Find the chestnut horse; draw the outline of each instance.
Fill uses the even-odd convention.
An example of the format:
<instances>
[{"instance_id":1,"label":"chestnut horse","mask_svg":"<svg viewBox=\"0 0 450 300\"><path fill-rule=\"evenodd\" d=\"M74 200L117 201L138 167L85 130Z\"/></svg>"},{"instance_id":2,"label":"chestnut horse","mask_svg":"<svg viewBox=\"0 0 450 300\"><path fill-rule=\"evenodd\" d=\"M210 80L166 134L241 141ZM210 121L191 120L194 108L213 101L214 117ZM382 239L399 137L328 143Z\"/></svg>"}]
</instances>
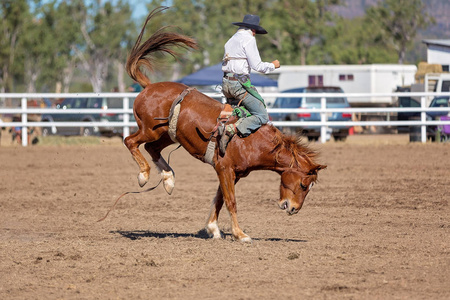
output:
<instances>
[{"instance_id":1,"label":"chestnut horse","mask_svg":"<svg viewBox=\"0 0 450 300\"><path fill-rule=\"evenodd\" d=\"M162 176L165 189L170 195L174 187L174 174L171 168L161 155L161 151L168 146L177 142L196 158L205 161L210 134L215 129L219 115L224 108L223 104L183 84L172 82L151 83L147 76L142 72L141 67L152 69L151 55L157 52L167 53L176 57L176 53L171 47L178 47L196 49L197 45L194 39L177 33L165 31L165 27L158 30L147 40L141 44L141 40L148 21L157 13L164 9L159 8L150 13L128 58L126 67L128 74L145 89L137 97L134 104L134 115L139 128L135 133L127 137L124 142L140 169L137 181L142 188L149 179L150 166L140 151L139 146L145 143L145 149L150 155ZM297 143L294 137L285 136L277 129L271 125L263 125L259 130L244 138L235 135L229 143L225 155L220 157L217 147L213 149L213 161L209 163L216 169L220 184L212 204L206 227L207 232L214 238L222 238L217 222L224 201L231 217L233 237L240 241L251 241L250 237L242 231L239 226L236 213L235 184L254 170L272 170L281 175L279 207L291 215L297 213L301 208L308 193L317 179L318 171L327 167L315 162L316 153L304 145ZM180 103L175 136L171 138L168 117L172 113L174 100L180 99L180 93L183 99Z\"/></svg>"}]
</instances>

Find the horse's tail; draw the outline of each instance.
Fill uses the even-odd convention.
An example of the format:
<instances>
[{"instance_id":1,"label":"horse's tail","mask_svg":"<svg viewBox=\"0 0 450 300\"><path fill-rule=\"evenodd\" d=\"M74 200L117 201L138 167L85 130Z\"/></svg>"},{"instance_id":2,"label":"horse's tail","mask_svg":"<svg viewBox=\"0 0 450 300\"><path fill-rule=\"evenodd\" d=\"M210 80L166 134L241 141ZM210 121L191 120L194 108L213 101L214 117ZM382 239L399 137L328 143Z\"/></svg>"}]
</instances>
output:
<instances>
[{"instance_id":1,"label":"horse's tail","mask_svg":"<svg viewBox=\"0 0 450 300\"><path fill-rule=\"evenodd\" d=\"M142 37L144 33L147 24L153 16L167 9L169 7L160 7L155 9L149 14L137 39L136 42L129 55L126 64L126 69L129 76L140 84L144 88L151 83L150 79L141 71L140 66L144 67L153 72L153 70L151 54L158 52L164 52L170 54L175 58L179 55L171 48L175 46L187 49L199 49L196 40L181 34L173 32L165 32L166 29L173 26L165 26L159 29L149 38L141 44Z\"/></svg>"}]
</instances>

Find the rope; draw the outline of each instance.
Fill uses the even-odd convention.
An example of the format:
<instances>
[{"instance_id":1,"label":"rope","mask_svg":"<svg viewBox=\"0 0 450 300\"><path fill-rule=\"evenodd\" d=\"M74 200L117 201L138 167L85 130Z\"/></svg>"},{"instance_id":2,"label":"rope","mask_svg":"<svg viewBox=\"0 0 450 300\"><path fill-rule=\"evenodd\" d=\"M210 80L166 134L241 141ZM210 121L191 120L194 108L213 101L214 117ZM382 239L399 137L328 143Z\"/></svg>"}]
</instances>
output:
<instances>
[{"instance_id":1,"label":"rope","mask_svg":"<svg viewBox=\"0 0 450 300\"><path fill-rule=\"evenodd\" d=\"M118 197L114 203L107 212L105 216L97 221L98 222L100 222L106 219L109 214L116 206L119 200L124 196L128 194L138 194L147 192L151 191L155 189L159 186L162 181L162 179L160 179L160 181L154 186L147 189L143 191L129 191L122 194ZM168 156L168 160L167 164L169 165L170 161L170 157L173 152L177 150L181 147L181 144L179 144L178 147L171 151ZM175 176L175 172L173 170L173 172Z\"/></svg>"}]
</instances>

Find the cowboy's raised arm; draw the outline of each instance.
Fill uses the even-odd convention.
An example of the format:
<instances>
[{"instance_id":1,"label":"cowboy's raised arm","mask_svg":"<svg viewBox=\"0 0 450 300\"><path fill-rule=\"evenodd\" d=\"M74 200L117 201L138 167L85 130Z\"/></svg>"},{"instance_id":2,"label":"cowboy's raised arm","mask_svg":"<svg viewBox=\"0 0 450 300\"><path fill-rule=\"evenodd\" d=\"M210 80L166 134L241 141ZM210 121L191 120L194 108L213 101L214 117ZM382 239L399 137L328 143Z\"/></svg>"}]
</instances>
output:
<instances>
[{"instance_id":1,"label":"cowboy's raised arm","mask_svg":"<svg viewBox=\"0 0 450 300\"><path fill-rule=\"evenodd\" d=\"M248 43L244 46L245 51L247 55L247 60L251 69L263 73L268 73L275 70L276 67L274 63L264 62L262 62L256 42L256 40L253 36L253 38L249 39Z\"/></svg>"}]
</instances>

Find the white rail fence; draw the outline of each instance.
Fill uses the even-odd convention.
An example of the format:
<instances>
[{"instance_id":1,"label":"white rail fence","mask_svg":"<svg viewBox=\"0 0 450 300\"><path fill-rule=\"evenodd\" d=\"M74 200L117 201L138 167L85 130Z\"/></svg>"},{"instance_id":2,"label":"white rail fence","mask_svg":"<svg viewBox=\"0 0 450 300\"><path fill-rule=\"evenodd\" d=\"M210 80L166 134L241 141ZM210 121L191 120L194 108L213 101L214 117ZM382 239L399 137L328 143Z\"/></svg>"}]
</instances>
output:
<instances>
[{"instance_id":1,"label":"white rail fence","mask_svg":"<svg viewBox=\"0 0 450 300\"><path fill-rule=\"evenodd\" d=\"M17 93L0 94L0 100L9 99L21 99L21 107L11 108L0 108L0 127L22 127L22 146L28 146L28 127L100 127L106 125L110 127L122 127L124 138L130 134L130 127L136 126L136 122L130 122L129 115L134 112L129 107L129 100L137 97L138 93L37 93L33 94ZM450 97L450 92L436 93L424 93L412 92L410 93L363 93L339 94L339 96L348 98L357 97L421 97L421 107L402 108L396 107L350 108L326 108L326 97L336 97L336 93L317 93L313 94L307 93L264 93L260 94L266 99L280 97L286 98L293 97L302 97L321 98L321 108L313 109L292 109L268 108L268 113L320 113L322 119L318 122L280 121L273 122L274 126L283 127L321 126L320 142L325 143L326 139L327 128L335 126L421 126L421 142L425 143L427 138L426 131L426 126L445 125L450 125L450 120L427 120L427 112L445 112L450 113L450 107L430 108L426 106L427 97L443 96ZM119 109L64 109L27 107L27 101L46 98L50 99L71 98L123 98L123 108ZM409 112L420 112L420 120L400 121L392 121L388 119L384 121L335 121L331 122L327 120L327 115L334 112L357 113L385 113L388 117L390 113ZM34 122L28 121L28 115L57 114L123 114L123 120L119 122L77 122ZM2 115L21 115L21 122L1 122ZM211 97L224 100L221 93L205 93Z\"/></svg>"}]
</instances>

